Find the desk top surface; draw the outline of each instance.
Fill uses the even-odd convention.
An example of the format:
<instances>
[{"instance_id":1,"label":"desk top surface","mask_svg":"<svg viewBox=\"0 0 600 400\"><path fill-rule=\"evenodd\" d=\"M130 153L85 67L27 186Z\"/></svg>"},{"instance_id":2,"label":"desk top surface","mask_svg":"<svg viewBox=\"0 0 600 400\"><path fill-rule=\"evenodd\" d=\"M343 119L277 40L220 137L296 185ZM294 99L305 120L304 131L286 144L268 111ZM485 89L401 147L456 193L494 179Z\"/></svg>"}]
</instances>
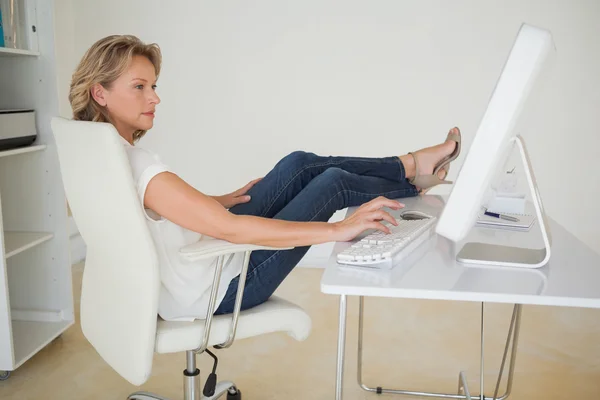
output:
<instances>
[{"instance_id":1,"label":"desk top surface","mask_svg":"<svg viewBox=\"0 0 600 400\"><path fill-rule=\"evenodd\" d=\"M367 268L342 266L336 262L336 254L355 242L340 242L336 243L321 280L322 293L367 296L449 300L600 308L600 256L553 220L547 217L551 238L551 258L548 264L537 269L506 268L459 264L455 256L466 242L475 241L530 248L543 248L542 236L537 223L527 232L479 227L475 227L464 241L455 243L435 234L408 257L400 261L390 270L375 270ZM398 199L407 206L402 210L415 209L439 216L444 206L444 197L428 195L412 198ZM356 209L350 208L348 215Z\"/></svg>"}]
</instances>

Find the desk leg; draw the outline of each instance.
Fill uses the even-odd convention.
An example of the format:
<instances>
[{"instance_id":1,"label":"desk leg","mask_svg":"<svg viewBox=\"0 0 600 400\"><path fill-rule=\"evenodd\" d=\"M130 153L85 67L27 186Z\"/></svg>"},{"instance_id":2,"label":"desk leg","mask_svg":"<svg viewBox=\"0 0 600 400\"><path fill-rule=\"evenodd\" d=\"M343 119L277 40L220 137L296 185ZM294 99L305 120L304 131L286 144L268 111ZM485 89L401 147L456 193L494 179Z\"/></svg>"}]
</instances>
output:
<instances>
[{"instance_id":1,"label":"desk leg","mask_svg":"<svg viewBox=\"0 0 600 400\"><path fill-rule=\"evenodd\" d=\"M493 400L505 400L511 393L514 374L514 367L516 360L516 353L517 351L519 334L522 309L522 305L516 304L514 307L504 352L497 382L494 393ZM510 360L509 372L506 391L502 396L498 397L497 396L503 373L505 363L511 340L512 335L511 357Z\"/></svg>"},{"instance_id":2,"label":"desk leg","mask_svg":"<svg viewBox=\"0 0 600 400\"><path fill-rule=\"evenodd\" d=\"M347 302L347 298L346 295L340 295L339 314L339 324L337 358L336 387L336 400L342 400L343 376L346 333Z\"/></svg>"},{"instance_id":3,"label":"desk leg","mask_svg":"<svg viewBox=\"0 0 600 400\"><path fill-rule=\"evenodd\" d=\"M481 306L481 321L480 344L480 399L482 400L485 398L484 389L484 375L485 371L484 366L484 355L485 351L484 342L485 333L484 326L484 304L482 301Z\"/></svg>"},{"instance_id":4,"label":"desk leg","mask_svg":"<svg viewBox=\"0 0 600 400\"><path fill-rule=\"evenodd\" d=\"M463 392L464 392L466 399L467 400L472 400L468 386L467 381L466 374L462 370L459 374L459 383L458 392L459 394Z\"/></svg>"},{"instance_id":5,"label":"desk leg","mask_svg":"<svg viewBox=\"0 0 600 400\"><path fill-rule=\"evenodd\" d=\"M487 400L504 400L508 398L511 392L512 386L520 326L521 313L522 305L516 304L514 307L502 361L495 391L493 398L480 395L475 396L470 394L468 387L466 385L466 376L463 371L459 373L459 387L458 394L453 394L429 392L415 391L392 389L387 389L380 387L370 387L364 384L362 378L363 354L363 335L364 297L360 295L359 299L358 344L358 353L357 378L359 386L364 390L368 392L374 392L380 394L384 393L423 397L432 398L438 398L462 400L480 399ZM511 355L506 393L497 398L498 389L502 378L505 363L509 347L511 347ZM480 384L483 388L483 373L480 378ZM482 306L482 336L483 334L483 304ZM483 366L483 354L481 354L481 366ZM339 361L339 346L338 348L338 363ZM480 345L483 349L483 340Z\"/></svg>"}]
</instances>

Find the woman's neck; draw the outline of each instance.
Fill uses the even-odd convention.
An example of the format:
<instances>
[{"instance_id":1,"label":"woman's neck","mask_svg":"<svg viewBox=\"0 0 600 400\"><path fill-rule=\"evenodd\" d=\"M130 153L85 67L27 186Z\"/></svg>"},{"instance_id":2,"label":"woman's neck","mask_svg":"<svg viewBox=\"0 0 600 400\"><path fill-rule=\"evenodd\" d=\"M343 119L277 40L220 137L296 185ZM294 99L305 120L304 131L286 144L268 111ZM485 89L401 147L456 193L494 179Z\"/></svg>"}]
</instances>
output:
<instances>
[{"instance_id":1,"label":"woman's neck","mask_svg":"<svg viewBox=\"0 0 600 400\"><path fill-rule=\"evenodd\" d=\"M118 133L128 142L133 146L134 144L134 139L133 141L134 133L133 131L126 131L118 129L117 128Z\"/></svg>"},{"instance_id":2,"label":"woman's neck","mask_svg":"<svg viewBox=\"0 0 600 400\"><path fill-rule=\"evenodd\" d=\"M135 130L132 130L127 128L123 126L118 126L121 125L115 122L112 122L113 126L114 126L121 137L122 137L133 146L134 144L133 138L134 136Z\"/></svg>"},{"instance_id":3,"label":"woman's neck","mask_svg":"<svg viewBox=\"0 0 600 400\"><path fill-rule=\"evenodd\" d=\"M134 145L133 138L133 134L127 136L120 133L120 136L124 138L127 142L133 146Z\"/></svg>"}]
</instances>

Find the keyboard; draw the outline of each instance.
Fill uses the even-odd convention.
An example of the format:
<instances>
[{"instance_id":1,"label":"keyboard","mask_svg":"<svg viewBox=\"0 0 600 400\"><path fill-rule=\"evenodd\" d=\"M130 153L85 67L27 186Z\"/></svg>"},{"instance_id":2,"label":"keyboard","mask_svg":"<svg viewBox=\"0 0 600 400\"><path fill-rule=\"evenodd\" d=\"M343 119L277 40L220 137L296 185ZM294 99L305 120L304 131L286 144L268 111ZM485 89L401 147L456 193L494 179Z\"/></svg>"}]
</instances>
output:
<instances>
[{"instance_id":1,"label":"keyboard","mask_svg":"<svg viewBox=\"0 0 600 400\"><path fill-rule=\"evenodd\" d=\"M397 221L397 226L385 222L391 231L390 235L380 231L373 232L336 255L338 264L388 269L392 267L392 261L397 262L429 238L437 221L436 217L416 211L405 211Z\"/></svg>"}]
</instances>

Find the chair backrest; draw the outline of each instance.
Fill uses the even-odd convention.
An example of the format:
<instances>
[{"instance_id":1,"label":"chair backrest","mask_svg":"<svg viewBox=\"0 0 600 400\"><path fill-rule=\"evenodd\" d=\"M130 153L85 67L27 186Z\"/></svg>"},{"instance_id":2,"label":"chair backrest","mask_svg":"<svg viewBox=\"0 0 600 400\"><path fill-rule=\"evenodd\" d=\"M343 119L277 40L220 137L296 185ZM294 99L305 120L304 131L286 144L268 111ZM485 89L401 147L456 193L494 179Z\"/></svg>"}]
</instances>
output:
<instances>
[{"instance_id":1,"label":"chair backrest","mask_svg":"<svg viewBox=\"0 0 600 400\"><path fill-rule=\"evenodd\" d=\"M156 334L158 302L160 284L157 253L143 213L143 207L137 196L126 151L115 128L111 124L69 120L57 117L52 119L51 125L56 144L65 191L74 219L87 246L87 252L83 276L80 313L83 333L104 360L122 376L134 385L142 385L151 374Z\"/></svg>"}]
</instances>

